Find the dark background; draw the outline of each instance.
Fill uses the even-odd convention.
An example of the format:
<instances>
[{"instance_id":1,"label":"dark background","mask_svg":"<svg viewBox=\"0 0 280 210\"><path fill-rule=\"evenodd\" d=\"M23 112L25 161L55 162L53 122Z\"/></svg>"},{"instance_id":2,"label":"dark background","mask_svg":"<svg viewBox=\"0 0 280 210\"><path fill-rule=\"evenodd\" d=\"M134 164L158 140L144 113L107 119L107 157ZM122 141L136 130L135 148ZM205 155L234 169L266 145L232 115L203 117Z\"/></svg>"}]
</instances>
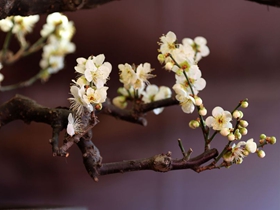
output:
<instances>
[{"instance_id":1,"label":"dark background","mask_svg":"<svg viewBox=\"0 0 280 210\"><path fill-rule=\"evenodd\" d=\"M170 30L174 31L180 41L185 37L193 38L199 35L206 37L211 52L209 56L201 61L199 65L207 84L206 89L200 93L209 114L217 104L228 110L232 110L241 99L249 98L250 107L244 111L245 119L249 121L249 132L244 141L252 137L257 141L260 133L280 137L279 120L280 94L280 9L268 7L245 1L203 0L150 1L123 0L107 4L92 10L85 10L67 14L69 18L74 21L77 29L74 39L78 50L66 58L66 68L52 77L45 85L38 82L32 87L1 93L0 102L6 101L17 93L25 95L32 98L42 105L51 107L68 106L69 88L70 81L75 76L73 68L76 64L75 58L104 53L107 61L112 62L113 70L109 83L109 97L113 98L119 85L117 64L122 63L136 63L151 62L157 76L151 83L173 86L174 75L163 70L157 61L157 42L159 37ZM89 209L153 209L157 210L180 209L265 209L276 210L280 209L280 196L279 141L276 145L265 147L266 157L262 160L254 154L247 157L241 165L235 165L228 169L208 171L198 174L190 170L169 172L163 174L150 171L144 171L103 176L97 184L88 175L83 165L80 152L76 146L70 149L70 155L68 159L52 157L51 148L47 140L51 138L51 129L48 125L36 123L27 125L19 120L3 127L0 132L0 205L52 205L85 206ZM171 150L174 157L182 157L176 139L181 138L186 148L192 147L195 155L201 154L203 147L202 135L199 130L191 130L188 126L188 122L197 116L184 114L179 107L169 107L159 117L149 113L147 117L149 121L147 128L117 120L108 116L99 116L100 122L94 129L94 142L100 150L105 162L117 161L148 157ZM0 70L5 76L4 85L32 76L38 69L40 54L22 60L15 65ZM37 25L34 35L29 36L29 40L35 40L45 19L45 14ZM220 148L226 144L225 139L218 137L214 142L213 146ZM1 34L1 42L5 38Z\"/></svg>"}]
</instances>

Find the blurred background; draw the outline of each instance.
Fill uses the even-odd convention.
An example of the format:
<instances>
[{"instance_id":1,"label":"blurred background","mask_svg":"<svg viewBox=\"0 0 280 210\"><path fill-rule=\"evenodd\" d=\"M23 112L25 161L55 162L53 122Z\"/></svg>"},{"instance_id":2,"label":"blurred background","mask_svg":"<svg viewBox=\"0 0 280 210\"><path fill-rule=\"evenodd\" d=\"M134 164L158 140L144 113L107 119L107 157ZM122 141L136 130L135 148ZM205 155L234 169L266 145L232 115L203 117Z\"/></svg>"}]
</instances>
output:
<instances>
[{"instance_id":1,"label":"blurred background","mask_svg":"<svg viewBox=\"0 0 280 210\"><path fill-rule=\"evenodd\" d=\"M77 48L76 53L66 56L66 68L55 75L45 84L38 82L30 87L1 93L0 102L4 102L18 93L27 96L48 107L69 106L69 84L75 76L73 68L76 64L76 58L105 53L106 59L114 66L109 83L109 97L113 98L119 85L117 64L122 63L139 63L150 62L157 77L151 83L172 86L175 80L173 74L163 70L157 59L158 40L160 36L171 30L176 33L179 41L186 37L193 38L200 35L206 37L211 54L198 63L208 86L200 94L209 113L217 104L227 110L232 110L241 99L249 98L249 108L244 111L244 119L249 121L248 134L244 139L254 138L257 142L260 134L264 133L270 136L280 137L279 121L280 93L280 9L265 6L245 1L202 0L150 1L123 0L107 4L91 10L85 10L66 14L75 24L77 30L74 38ZM265 147L266 157L262 160L254 154L247 157L241 165L235 165L228 169L208 171L198 174L190 170L173 171L166 173L158 173L151 171L144 171L102 176L98 183L94 182L87 173L83 165L80 150L75 146L71 147L68 159L52 157L51 147L48 142L51 137L51 129L48 125L37 123L27 125L20 121L15 121L0 129L0 205L48 205L81 206L91 209L152 209L157 210L180 209L265 209L276 210L280 209L280 143ZM161 153L172 152L173 157L182 158L176 139L181 138L186 149L193 148L193 156L200 154L203 149L203 140L200 130L192 130L187 126L190 120L196 118L196 114L186 115L177 106L166 108L159 117L150 112L147 116L149 126L143 127L118 120L108 116L99 116L100 123L93 130L94 142L101 152L104 162L110 162L149 157ZM22 60L16 64L0 70L5 76L4 85L28 78L38 72L40 57L40 53ZM30 41L38 39L40 30L47 16L43 14L33 34L28 36ZM226 144L225 139L218 137L213 143L213 147L221 148ZM5 39L1 33L1 43Z\"/></svg>"}]
</instances>

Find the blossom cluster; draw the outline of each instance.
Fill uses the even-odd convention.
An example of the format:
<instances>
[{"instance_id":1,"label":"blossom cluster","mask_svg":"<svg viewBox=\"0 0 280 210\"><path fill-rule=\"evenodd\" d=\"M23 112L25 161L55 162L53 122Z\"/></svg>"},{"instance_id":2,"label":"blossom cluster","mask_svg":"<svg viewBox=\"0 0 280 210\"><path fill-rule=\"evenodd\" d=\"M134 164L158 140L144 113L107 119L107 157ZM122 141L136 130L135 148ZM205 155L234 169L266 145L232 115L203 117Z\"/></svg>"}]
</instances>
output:
<instances>
[{"instance_id":1,"label":"blossom cluster","mask_svg":"<svg viewBox=\"0 0 280 210\"><path fill-rule=\"evenodd\" d=\"M163 86L157 87L159 86L150 84L151 83L147 80L156 76L150 73L154 70L151 67L150 63L146 63L138 65L139 66L131 65L126 63L124 64L119 64L118 66L120 73L120 82L123 83L123 87L119 88L118 91L119 96L115 97L113 100L113 104L118 107L122 109L126 108L128 104L127 101L129 100L133 101L140 100L145 103L149 103L155 101L165 99L171 97L171 91L169 87ZM156 114L163 112L163 108L157 108L152 111Z\"/></svg>"},{"instance_id":2,"label":"blossom cluster","mask_svg":"<svg viewBox=\"0 0 280 210\"><path fill-rule=\"evenodd\" d=\"M8 32L11 30L13 34L18 34L20 33L24 35L25 34L32 32L34 26L37 21L38 23L39 17L39 15L32 15L30 16L23 17L21 16L10 16L4 19L0 20L0 29L4 32Z\"/></svg>"},{"instance_id":3,"label":"blossom cluster","mask_svg":"<svg viewBox=\"0 0 280 210\"><path fill-rule=\"evenodd\" d=\"M59 70L63 69L64 65L64 59L65 55L71 53L75 51L75 44L71 42L73 36L75 31L75 28L72 21L69 21L67 17L60 13L56 12L51 14L47 18L46 23L40 33L43 38L47 39L47 44L43 48L42 58L40 62L40 67L45 70L41 75L41 80L47 80L51 74L57 73Z\"/></svg>"},{"instance_id":4,"label":"blossom cluster","mask_svg":"<svg viewBox=\"0 0 280 210\"><path fill-rule=\"evenodd\" d=\"M74 113L69 115L68 120L67 133L71 136L75 134L80 132L82 127L80 123L81 122L80 118L86 113L102 109L102 103L106 101L107 95L107 91L108 87L105 84L109 78L112 68L111 64L108 62L104 62L106 57L102 54L95 56L90 56L88 59L81 57L77 59L77 64L75 67L75 69L79 76L78 76L77 80L73 80L74 84L70 86L70 91L73 97L69 98L71 105L70 110Z\"/></svg>"},{"instance_id":5,"label":"blossom cluster","mask_svg":"<svg viewBox=\"0 0 280 210\"><path fill-rule=\"evenodd\" d=\"M175 73L176 84L172 87L176 94L176 99L180 102L183 112L188 113L192 113L197 105L202 109L204 109L203 105L194 103L198 93L204 89L206 85L206 81L202 78L202 74L197 64L201 59L209 54L209 50L206 39L202 37L197 37L193 40L189 38L183 38L182 44L178 44L176 34L170 31L165 35L161 36L159 44L160 46L159 52L158 59L162 64L165 64L165 69L172 71Z\"/></svg>"}]
</instances>

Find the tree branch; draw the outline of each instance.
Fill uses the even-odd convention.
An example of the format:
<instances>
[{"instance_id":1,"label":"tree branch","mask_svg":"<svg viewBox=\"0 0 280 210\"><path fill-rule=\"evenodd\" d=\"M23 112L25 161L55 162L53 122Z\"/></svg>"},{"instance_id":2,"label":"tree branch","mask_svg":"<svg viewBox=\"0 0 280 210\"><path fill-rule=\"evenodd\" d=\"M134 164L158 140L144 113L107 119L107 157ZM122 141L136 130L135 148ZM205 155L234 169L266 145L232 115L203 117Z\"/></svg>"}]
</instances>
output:
<instances>
[{"instance_id":1,"label":"tree branch","mask_svg":"<svg viewBox=\"0 0 280 210\"><path fill-rule=\"evenodd\" d=\"M94 180L97 181L99 176L108 174L132 171L145 170L151 170L161 172L166 172L171 170L186 169L191 169L197 172L217 168L216 166L212 165L202 167L201 165L216 157L219 152L215 149L208 150L194 158L190 159L189 156L185 156L181 159L171 159L171 153L156 155L152 157L138 160L131 160L119 162L102 164L102 158L98 149L92 142L92 132L91 130L98 122L94 112L85 114L82 118L83 124L85 126L82 133L74 135L73 137L68 136L63 140L63 145L59 148L59 133L68 126L68 116L70 112L67 108L49 108L41 106L34 101L26 97L19 95L17 95L0 106L0 128L8 123L18 119L22 120L26 123L30 123L32 121L45 123L50 125L53 129L52 138L50 142L52 146L53 156L68 156L67 150L75 143L77 144L83 156L83 161L87 171ZM146 104L139 104L138 109L133 111L121 110L111 104L108 99L103 105L104 113L120 118L120 119L141 124L140 122L146 122L146 119L141 115L155 108L179 104L174 98L170 98Z\"/></svg>"},{"instance_id":2,"label":"tree branch","mask_svg":"<svg viewBox=\"0 0 280 210\"><path fill-rule=\"evenodd\" d=\"M3 1L0 1L0 19L6 18L7 16L11 16L18 15L25 16L39 14L46 14L50 13L57 12L76 11L82 9L90 9L109 2L115 1L117 0L7 0Z\"/></svg>"},{"instance_id":3,"label":"tree branch","mask_svg":"<svg viewBox=\"0 0 280 210\"><path fill-rule=\"evenodd\" d=\"M280 7L280 1L278 0L246 0L249 1L254 2L265 5L270 6Z\"/></svg>"}]
</instances>

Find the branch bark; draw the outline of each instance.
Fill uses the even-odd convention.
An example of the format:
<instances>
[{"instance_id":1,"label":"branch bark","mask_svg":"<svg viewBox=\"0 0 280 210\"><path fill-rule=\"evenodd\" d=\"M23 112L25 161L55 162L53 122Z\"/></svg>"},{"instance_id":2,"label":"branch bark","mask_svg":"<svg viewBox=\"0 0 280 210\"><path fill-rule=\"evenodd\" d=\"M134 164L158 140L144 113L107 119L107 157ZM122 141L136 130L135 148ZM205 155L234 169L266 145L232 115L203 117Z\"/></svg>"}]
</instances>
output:
<instances>
[{"instance_id":1,"label":"branch bark","mask_svg":"<svg viewBox=\"0 0 280 210\"><path fill-rule=\"evenodd\" d=\"M90 9L109 2L115 1L117 0L7 0L3 1L0 1L0 19L6 18L7 16L11 16L18 15L25 16L39 14L46 14L50 13L57 12L76 11L82 9Z\"/></svg>"},{"instance_id":2,"label":"branch bark","mask_svg":"<svg viewBox=\"0 0 280 210\"><path fill-rule=\"evenodd\" d=\"M265 5L269 6L280 7L280 1L278 0L246 0L249 1Z\"/></svg>"},{"instance_id":3,"label":"branch bark","mask_svg":"<svg viewBox=\"0 0 280 210\"><path fill-rule=\"evenodd\" d=\"M73 137L68 136L63 140L63 145L59 148L59 133L67 127L68 121L68 116L70 112L67 108L57 107L59 108L49 108L41 106L34 101L26 97L19 95L17 95L0 106L0 128L5 125L15 120L23 120L25 123L29 123L33 121L45 123L49 125L53 128L52 138L50 142L52 146L53 156L68 156L67 150L75 143L77 144L82 154L85 167L91 177L96 181L98 180L98 176L108 174L142 170L151 170L161 172L166 172L171 170L186 169L191 169L197 172L217 168L219 168L212 164L208 166L200 166L203 164L218 156L218 151L215 149L208 150L194 158L190 159L189 156L185 156L181 159L175 159L171 158L171 153L156 155L152 157L138 160L131 160L112 163L108 163L102 164L102 158L98 149L92 142L92 132L91 130L98 122L94 112L85 114L85 115L82 119L84 125L85 125L83 133L74 135ZM155 108L179 104L174 98L167 99L158 101L148 104L139 104L136 111L130 111L118 109L107 100L103 105L104 113L109 114L120 119L144 125L143 122L147 120L143 117L143 114Z\"/></svg>"}]
</instances>

